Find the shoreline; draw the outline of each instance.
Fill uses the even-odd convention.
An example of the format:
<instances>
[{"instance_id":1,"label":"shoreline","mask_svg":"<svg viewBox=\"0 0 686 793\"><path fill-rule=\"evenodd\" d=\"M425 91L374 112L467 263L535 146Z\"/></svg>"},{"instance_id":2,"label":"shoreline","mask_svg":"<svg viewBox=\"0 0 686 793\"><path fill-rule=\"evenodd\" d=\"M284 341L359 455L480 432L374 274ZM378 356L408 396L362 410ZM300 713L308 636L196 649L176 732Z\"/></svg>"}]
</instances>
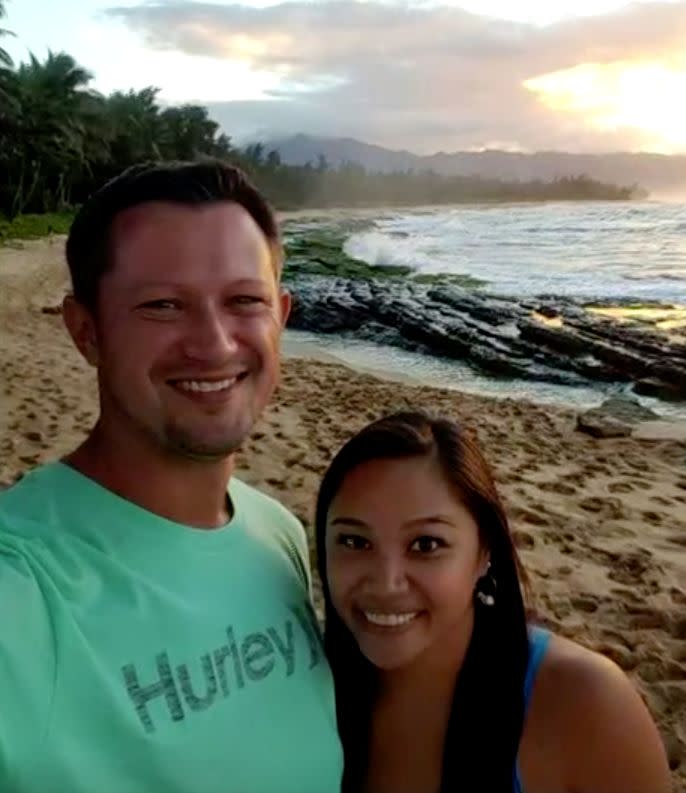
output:
<instances>
[{"instance_id":1,"label":"shoreline","mask_svg":"<svg viewBox=\"0 0 686 793\"><path fill-rule=\"evenodd\" d=\"M319 362L337 364L357 373L368 374L383 380L411 385L432 387L489 399L515 399L536 406L567 409L579 412L600 406L609 397L628 397L656 413L661 421L674 423L677 427L686 426L686 403L672 403L657 399L599 387L554 386L534 381L492 378L475 372L465 363L460 369L462 380L456 382L450 367L455 363L438 357L400 351L372 343L366 344L334 335L312 334L287 328L282 345L282 352L286 358L301 358Z\"/></svg>"}]
</instances>

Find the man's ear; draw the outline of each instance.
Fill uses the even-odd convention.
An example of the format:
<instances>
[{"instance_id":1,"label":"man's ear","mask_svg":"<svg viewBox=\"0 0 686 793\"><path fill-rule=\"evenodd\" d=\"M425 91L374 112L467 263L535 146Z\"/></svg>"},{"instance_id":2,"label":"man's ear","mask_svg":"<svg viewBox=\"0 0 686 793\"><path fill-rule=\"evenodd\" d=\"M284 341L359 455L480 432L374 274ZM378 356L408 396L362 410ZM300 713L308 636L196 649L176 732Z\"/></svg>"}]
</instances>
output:
<instances>
[{"instance_id":1,"label":"man's ear","mask_svg":"<svg viewBox=\"0 0 686 793\"><path fill-rule=\"evenodd\" d=\"M90 311L75 299L73 295L69 294L64 298L62 306L62 314L64 323L75 345L88 364L95 367L98 365L99 359L96 328L94 319Z\"/></svg>"},{"instance_id":2,"label":"man's ear","mask_svg":"<svg viewBox=\"0 0 686 793\"><path fill-rule=\"evenodd\" d=\"M285 328L292 306L292 296L287 290L281 289L279 298L280 302L281 316L281 327Z\"/></svg>"}]
</instances>

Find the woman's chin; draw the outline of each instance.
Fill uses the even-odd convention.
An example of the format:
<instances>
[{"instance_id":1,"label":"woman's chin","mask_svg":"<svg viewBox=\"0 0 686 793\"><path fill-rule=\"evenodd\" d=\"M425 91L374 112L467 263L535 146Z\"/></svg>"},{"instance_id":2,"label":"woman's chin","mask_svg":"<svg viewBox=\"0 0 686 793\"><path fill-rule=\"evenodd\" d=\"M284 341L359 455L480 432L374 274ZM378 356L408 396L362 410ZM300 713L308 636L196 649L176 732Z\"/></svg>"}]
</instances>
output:
<instances>
[{"instance_id":1,"label":"woman's chin","mask_svg":"<svg viewBox=\"0 0 686 793\"><path fill-rule=\"evenodd\" d=\"M360 650L368 661L375 667L382 671L397 671L413 664L421 654L420 648L400 647L389 647L385 648L377 646L371 646L371 643L360 643Z\"/></svg>"}]
</instances>

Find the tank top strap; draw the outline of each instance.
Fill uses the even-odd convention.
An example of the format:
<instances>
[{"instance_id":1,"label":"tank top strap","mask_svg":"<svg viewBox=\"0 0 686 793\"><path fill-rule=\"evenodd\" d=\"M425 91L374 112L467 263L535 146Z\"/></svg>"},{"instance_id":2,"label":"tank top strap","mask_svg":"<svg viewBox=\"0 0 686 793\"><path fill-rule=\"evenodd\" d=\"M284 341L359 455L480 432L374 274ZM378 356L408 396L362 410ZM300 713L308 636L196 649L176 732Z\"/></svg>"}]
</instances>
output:
<instances>
[{"instance_id":1,"label":"tank top strap","mask_svg":"<svg viewBox=\"0 0 686 793\"><path fill-rule=\"evenodd\" d=\"M529 658L524 685L524 716L526 717L531 697L537 674L550 642L551 634L548 630L531 624L528 629L529 639ZM525 793L521 781L521 777L518 764L517 762L514 778L514 793Z\"/></svg>"},{"instance_id":2,"label":"tank top strap","mask_svg":"<svg viewBox=\"0 0 686 793\"><path fill-rule=\"evenodd\" d=\"M551 637L551 633L546 629L533 625L529 626L529 658L526 676L524 686L524 700L525 716L527 710L537 674L548 647Z\"/></svg>"}]
</instances>

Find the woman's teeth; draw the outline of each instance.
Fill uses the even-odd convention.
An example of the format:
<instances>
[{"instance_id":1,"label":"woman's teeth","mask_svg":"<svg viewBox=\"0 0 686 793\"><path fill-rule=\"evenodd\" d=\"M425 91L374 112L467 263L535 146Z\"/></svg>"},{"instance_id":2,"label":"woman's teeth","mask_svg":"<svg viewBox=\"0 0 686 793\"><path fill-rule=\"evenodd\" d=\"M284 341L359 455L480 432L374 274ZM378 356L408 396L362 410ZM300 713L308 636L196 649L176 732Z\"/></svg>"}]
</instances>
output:
<instances>
[{"instance_id":1,"label":"woman's teeth","mask_svg":"<svg viewBox=\"0 0 686 793\"><path fill-rule=\"evenodd\" d=\"M178 381L177 386L185 391L200 392L215 392L224 390L229 388L236 383L237 377L217 381L187 380Z\"/></svg>"},{"instance_id":2,"label":"woman's teeth","mask_svg":"<svg viewBox=\"0 0 686 793\"><path fill-rule=\"evenodd\" d=\"M364 615L367 620L373 624L383 626L393 627L403 625L408 623L418 615L418 612L397 613L397 614L382 613L363 611Z\"/></svg>"}]
</instances>

